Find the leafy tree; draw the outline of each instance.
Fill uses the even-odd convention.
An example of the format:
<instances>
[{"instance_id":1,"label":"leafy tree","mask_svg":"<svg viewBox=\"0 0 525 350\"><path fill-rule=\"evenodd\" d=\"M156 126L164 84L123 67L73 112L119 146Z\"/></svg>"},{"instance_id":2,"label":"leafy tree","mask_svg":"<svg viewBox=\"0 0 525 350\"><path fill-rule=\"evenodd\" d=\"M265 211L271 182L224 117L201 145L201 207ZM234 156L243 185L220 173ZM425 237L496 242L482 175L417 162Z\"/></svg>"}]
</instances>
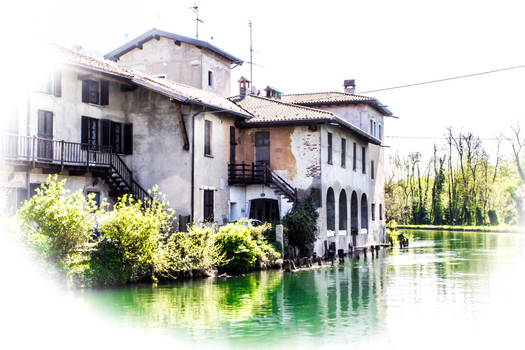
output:
<instances>
[{"instance_id":1,"label":"leafy tree","mask_svg":"<svg viewBox=\"0 0 525 350\"><path fill-rule=\"evenodd\" d=\"M71 264L75 255L79 253L89 240L95 225L95 219L98 209L92 194L85 196L80 190L72 193L65 188L66 180L58 181L56 176L49 176L46 182L36 189L36 194L30 199L25 202L17 214L22 223L23 231L26 235L27 240L48 260L61 266L65 269Z\"/></svg>"},{"instance_id":2,"label":"leafy tree","mask_svg":"<svg viewBox=\"0 0 525 350\"><path fill-rule=\"evenodd\" d=\"M311 194L293 208L292 211L283 217L284 230L289 244L298 247L302 256L311 256L313 249L313 245L317 238L318 233L317 222L319 215Z\"/></svg>"},{"instance_id":3,"label":"leafy tree","mask_svg":"<svg viewBox=\"0 0 525 350\"><path fill-rule=\"evenodd\" d=\"M126 194L119 199L112 210L104 213L100 220L99 230L111 245L115 247L121 262L123 270L129 277L129 281L137 281L145 277L151 277L154 281L158 275L167 274L170 269L168 262L166 245L173 219L173 211L167 207L168 204L155 188L152 192L153 199L147 199L144 203L136 200L130 195Z\"/></svg>"}]
</instances>

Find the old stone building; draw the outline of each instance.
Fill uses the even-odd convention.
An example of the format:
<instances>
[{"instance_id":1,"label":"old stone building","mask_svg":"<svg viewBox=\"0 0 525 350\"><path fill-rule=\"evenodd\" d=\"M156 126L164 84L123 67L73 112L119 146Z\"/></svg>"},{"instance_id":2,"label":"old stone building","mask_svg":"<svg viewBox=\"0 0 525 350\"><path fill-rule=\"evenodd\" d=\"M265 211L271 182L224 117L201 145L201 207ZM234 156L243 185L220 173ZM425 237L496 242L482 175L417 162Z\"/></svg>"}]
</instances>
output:
<instances>
[{"instance_id":1,"label":"old stone building","mask_svg":"<svg viewBox=\"0 0 525 350\"><path fill-rule=\"evenodd\" d=\"M242 61L208 43L153 29L105 56L115 62L99 60L55 46L43 49L38 86L23 99L14 101L7 134L2 136L0 186L7 190L11 213L53 172L68 180L69 189L96 193L98 199L106 198L110 203L123 193L131 193L141 200L150 195L145 191L157 185L176 211L179 229L183 230L188 222L214 221L220 224L246 217L277 223L306 195L313 194L319 208L319 239L315 247L318 254L325 254L329 246L341 249L384 241L384 180L383 157L384 117L392 115L389 110L375 99L356 95L352 91L287 95L270 87L265 88L266 97L250 94L249 81L241 77L239 95L229 98L231 70ZM354 81L346 81L347 88L351 89Z\"/></svg>"}]
</instances>

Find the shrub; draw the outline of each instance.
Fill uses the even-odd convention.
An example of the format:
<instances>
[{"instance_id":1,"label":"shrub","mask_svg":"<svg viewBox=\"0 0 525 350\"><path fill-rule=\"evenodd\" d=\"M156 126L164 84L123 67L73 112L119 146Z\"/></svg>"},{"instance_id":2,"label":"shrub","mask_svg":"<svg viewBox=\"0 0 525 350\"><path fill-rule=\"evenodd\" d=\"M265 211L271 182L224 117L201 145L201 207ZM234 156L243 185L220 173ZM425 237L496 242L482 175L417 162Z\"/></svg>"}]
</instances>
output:
<instances>
[{"instance_id":1,"label":"shrub","mask_svg":"<svg viewBox=\"0 0 525 350\"><path fill-rule=\"evenodd\" d=\"M490 225L494 226L499 224L498 218L497 214L495 210L492 209L488 211L488 215L490 223Z\"/></svg>"},{"instance_id":2,"label":"shrub","mask_svg":"<svg viewBox=\"0 0 525 350\"><path fill-rule=\"evenodd\" d=\"M145 203L136 200L130 195L123 195L114 206L113 210L105 213L101 218L99 230L111 245L115 247L121 262L123 271L128 276L130 281L137 281L145 277L151 277L154 281L157 275L167 274L169 270L167 255L166 242L173 219L173 211L168 208L164 198L154 189L152 193L153 199L147 199Z\"/></svg>"},{"instance_id":3,"label":"shrub","mask_svg":"<svg viewBox=\"0 0 525 350\"><path fill-rule=\"evenodd\" d=\"M258 227L254 227L242 220L235 223L230 223L220 228L215 240L218 245L220 250L224 257L226 262L222 265L226 270L236 272L242 272L248 270L259 258L263 263L280 256L266 241L262 233L270 228L270 224L267 223Z\"/></svg>"},{"instance_id":4,"label":"shrub","mask_svg":"<svg viewBox=\"0 0 525 350\"><path fill-rule=\"evenodd\" d=\"M284 216L283 220L284 228L284 232L287 238L289 244L299 248L301 256L311 256L313 249L313 245L316 241L318 232L317 227L317 220L319 215L315 206L311 194L293 208L291 212Z\"/></svg>"},{"instance_id":5,"label":"shrub","mask_svg":"<svg viewBox=\"0 0 525 350\"><path fill-rule=\"evenodd\" d=\"M73 262L73 258L89 240L89 236L92 232L95 224L95 215L98 209L92 195L84 196L80 190L72 193L64 188L66 180L57 181L57 176L49 176L45 184L36 189L36 194L24 203L17 215L22 222L23 231L28 242L41 258L56 263L66 269L68 265Z\"/></svg>"},{"instance_id":6,"label":"shrub","mask_svg":"<svg viewBox=\"0 0 525 350\"><path fill-rule=\"evenodd\" d=\"M167 257L170 270L175 272L184 271L195 269L206 271L210 270L215 266L227 263L227 261L219 246L215 244L215 238L217 234L217 225L195 224L189 227L189 232L186 233L182 232L173 233L169 238L167 242Z\"/></svg>"}]
</instances>

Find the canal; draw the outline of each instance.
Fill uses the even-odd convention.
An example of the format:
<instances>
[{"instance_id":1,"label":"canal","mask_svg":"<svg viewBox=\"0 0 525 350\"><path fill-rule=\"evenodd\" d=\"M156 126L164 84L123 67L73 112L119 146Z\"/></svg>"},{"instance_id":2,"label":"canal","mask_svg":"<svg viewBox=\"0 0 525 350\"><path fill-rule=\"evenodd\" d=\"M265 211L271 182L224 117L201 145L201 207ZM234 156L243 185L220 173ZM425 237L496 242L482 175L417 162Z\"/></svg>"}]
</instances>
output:
<instances>
[{"instance_id":1,"label":"canal","mask_svg":"<svg viewBox=\"0 0 525 350\"><path fill-rule=\"evenodd\" d=\"M393 249L381 251L378 258L369 257L341 265L291 273L276 271L261 272L225 279L209 279L154 286L142 285L110 290L86 291L79 296L83 301L123 325L153 330L178 342L190 342L197 348L217 347L281 349L285 348L347 348L351 345L361 348L453 348L479 346L484 347L510 345L514 348L522 343L525 285L525 260L523 256L525 245L525 235L519 234L446 232L442 231L412 231L414 238L408 249Z\"/></svg>"}]
</instances>

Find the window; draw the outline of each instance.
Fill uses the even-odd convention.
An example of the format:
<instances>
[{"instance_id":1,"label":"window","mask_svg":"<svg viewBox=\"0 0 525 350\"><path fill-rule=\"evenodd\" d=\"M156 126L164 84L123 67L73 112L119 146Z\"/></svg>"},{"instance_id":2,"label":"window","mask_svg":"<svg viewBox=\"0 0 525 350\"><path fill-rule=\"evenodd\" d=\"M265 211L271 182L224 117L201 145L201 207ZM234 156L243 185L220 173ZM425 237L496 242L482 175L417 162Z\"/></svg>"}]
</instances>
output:
<instances>
[{"instance_id":1,"label":"window","mask_svg":"<svg viewBox=\"0 0 525 350\"><path fill-rule=\"evenodd\" d=\"M380 123L378 126L378 137L381 141L382 137L382 126Z\"/></svg>"},{"instance_id":2,"label":"window","mask_svg":"<svg viewBox=\"0 0 525 350\"><path fill-rule=\"evenodd\" d=\"M356 171L357 157L356 159L357 150L356 152L357 146L355 142L353 144L353 170Z\"/></svg>"},{"instance_id":3,"label":"window","mask_svg":"<svg viewBox=\"0 0 525 350\"><path fill-rule=\"evenodd\" d=\"M361 228L364 229L368 229L368 207L366 194L363 194L361 198Z\"/></svg>"},{"instance_id":4,"label":"window","mask_svg":"<svg viewBox=\"0 0 525 350\"><path fill-rule=\"evenodd\" d=\"M327 140L328 142L328 163L331 164L332 164L332 132L331 134L329 131Z\"/></svg>"},{"instance_id":5,"label":"window","mask_svg":"<svg viewBox=\"0 0 525 350\"><path fill-rule=\"evenodd\" d=\"M370 123L369 132L372 136L373 134L373 120L370 120Z\"/></svg>"},{"instance_id":6,"label":"window","mask_svg":"<svg viewBox=\"0 0 525 350\"><path fill-rule=\"evenodd\" d=\"M327 230L332 231L336 230L335 229L335 198L333 189L330 187L327 192L326 206L327 224Z\"/></svg>"},{"instance_id":7,"label":"window","mask_svg":"<svg viewBox=\"0 0 525 350\"><path fill-rule=\"evenodd\" d=\"M56 71L46 75L40 82L37 91L48 94L52 94L57 97L61 97L61 71Z\"/></svg>"},{"instance_id":8,"label":"window","mask_svg":"<svg viewBox=\"0 0 525 350\"><path fill-rule=\"evenodd\" d=\"M366 150L364 146L362 148L362 173L365 174L366 172Z\"/></svg>"},{"instance_id":9,"label":"window","mask_svg":"<svg viewBox=\"0 0 525 350\"><path fill-rule=\"evenodd\" d=\"M342 138L341 141L341 166L344 168L346 165L346 139Z\"/></svg>"},{"instance_id":10,"label":"window","mask_svg":"<svg viewBox=\"0 0 525 350\"><path fill-rule=\"evenodd\" d=\"M373 136L376 137L377 135L377 125L375 120L373 123Z\"/></svg>"},{"instance_id":11,"label":"window","mask_svg":"<svg viewBox=\"0 0 525 350\"><path fill-rule=\"evenodd\" d=\"M85 116L82 116L81 125L81 143L85 145L90 145L94 146L99 144L99 123L98 119L93 118Z\"/></svg>"},{"instance_id":12,"label":"window","mask_svg":"<svg viewBox=\"0 0 525 350\"><path fill-rule=\"evenodd\" d=\"M82 80L82 102L100 105L108 105L109 101L109 81L105 80L101 80L100 82L91 80Z\"/></svg>"},{"instance_id":13,"label":"window","mask_svg":"<svg viewBox=\"0 0 525 350\"><path fill-rule=\"evenodd\" d=\"M375 221L375 205L373 202L371 205L371 220L374 221Z\"/></svg>"},{"instance_id":14,"label":"window","mask_svg":"<svg viewBox=\"0 0 525 350\"><path fill-rule=\"evenodd\" d=\"M379 220L383 220L383 214L382 210L383 212L382 204L379 204Z\"/></svg>"},{"instance_id":15,"label":"window","mask_svg":"<svg viewBox=\"0 0 525 350\"><path fill-rule=\"evenodd\" d=\"M122 151L122 124L120 123L115 122L111 122L111 139L110 144L112 147L113 152L117 153L121 153Z\"/></svg>"},{"instance_id":16,"label":"window","mask_svg":"<svg viewBox=\"0 0 525 350\"><path fill-rule=\"evenodd\" d=\"M98 208L100 205L100 192L96 191L87 191L86 194L88 195L92 193L94 194L94 198L93 198Z\"/></svg>"},{"instance_id":17,"label":"window","mask_svg":"<svg viewBox=\"0 0 525 350\"><path fill-rule=\"evenodd\" d=\"M211 86L209 87L213 86L213 72L210 70L208 70L208 86Z\"/></svg>"},{"instance_id":18,"label":"window","mask_svg":"<svg viewBox=\"0 0 525 350\"><path fill-rule=\"evenodd\" d=\"M100 120L82 115L81 124L81 143L84 144L83 150L88 145L96 146L99 145L104 146L103 150L108 152L112 151L116 153L127 154L132 154L133 132L132 124L115 122L105 119Z\"/></svg>"},{"instance_id":19,"label":"window","mask_svg":"<svg viewBox=\"0 0 525 350\"><path fill-rule=\"evenodd\" d=\"M230 163L233 164L235 163L236 159L236 154L235 150L236 142L235 132L235 128L234 126L230 126Z\"/></svg>"},{"instance_id":20,"label":"window","mask_svg":"<svg viewBox=\"0 0 525 350\"><path fill-rule=\"evenodd\" d=\"M375 178L375 171L374 166L374 162L372 159L371 164L371 179L374 180Z\"/></svg>"},{"instance_id":21,"label":"window","mask_svg":"<svg viewBox=\"0 0 525 350\"><path fill-rule=\"evenodd\" d=\"M204 218L203 216L204 221L209 222L215 221L214 220L214 191L212 190L204 190Z\"/></svg>"},{"instance_id":22,"label":"window","mask_svg":"<svg viewBox=\"0 0 525 350\"><path fill-rule=\"evenodd\" d=\"M339 231L346 230L347 228L347 199L345 190L341 190L340 196L339 199Z\"/></svg>"},{"instance_id":23,"label":"window","mask_svg":"<svg viewBox=\"0 0 525 350\"><path fill-rule=\"evenodd\" d=\"M205 126L204 145L204 155L209 156L211 156L211 121L207 120L205 120Z\"/></svg>"}]
</instances>

